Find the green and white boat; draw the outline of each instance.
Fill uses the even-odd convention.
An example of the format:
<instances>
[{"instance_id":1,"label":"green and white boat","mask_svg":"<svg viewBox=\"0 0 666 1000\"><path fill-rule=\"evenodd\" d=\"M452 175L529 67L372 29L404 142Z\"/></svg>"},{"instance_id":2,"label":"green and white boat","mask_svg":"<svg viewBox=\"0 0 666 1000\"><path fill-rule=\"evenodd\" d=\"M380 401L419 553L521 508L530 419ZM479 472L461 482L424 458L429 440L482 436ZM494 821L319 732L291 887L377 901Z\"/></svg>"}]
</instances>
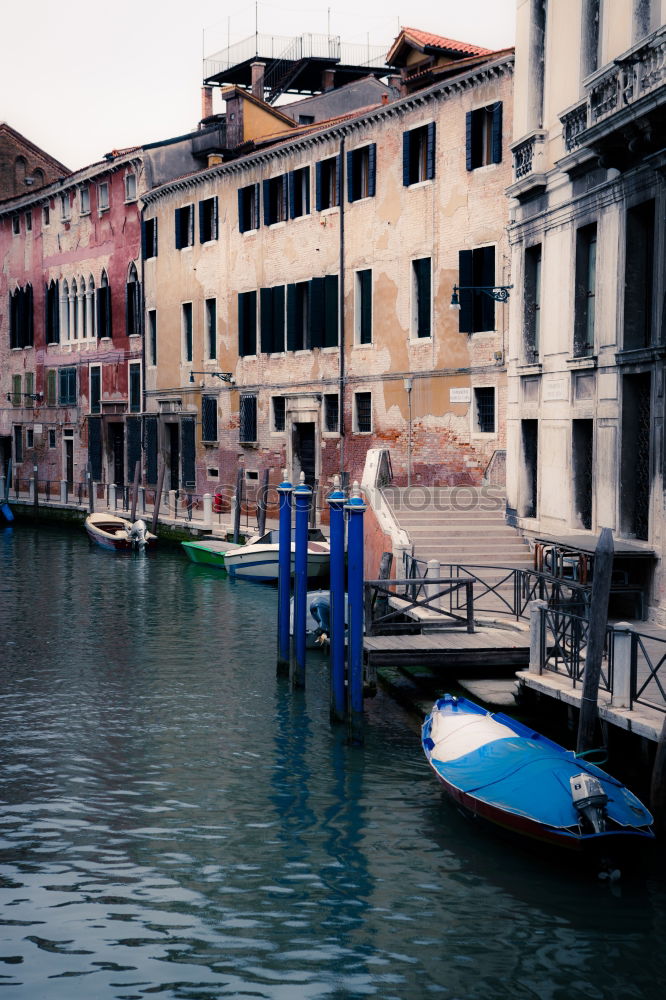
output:
<instances>
[{"instance_id":1,"label":"green and white boat","mask_svg":"<svg viewBox=\"0 0 666 1000\"><path fill-rule=\"evenodd\" d=\"M181 544L190 560L194 563L211 566L226 571L224 555L228 552L240 546L222 539L207 539L199 541L183 541Z\"/></svg>"}]
</instances>

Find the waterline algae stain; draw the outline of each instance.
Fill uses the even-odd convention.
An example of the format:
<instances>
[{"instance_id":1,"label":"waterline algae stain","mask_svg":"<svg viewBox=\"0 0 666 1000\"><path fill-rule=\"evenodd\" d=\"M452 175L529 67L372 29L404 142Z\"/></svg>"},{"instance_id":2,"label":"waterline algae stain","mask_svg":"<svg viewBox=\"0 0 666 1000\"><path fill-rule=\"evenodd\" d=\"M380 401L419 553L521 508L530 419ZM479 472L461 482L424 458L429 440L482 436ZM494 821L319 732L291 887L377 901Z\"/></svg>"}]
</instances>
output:
<instances>
[{"instance_id":1,"label":"waterline algae stain","mask_svg":"<svg viewBox=\"0 0 666 1000\"><path fill-rule=\"evenodd\" d=\"M666 970L662 945L666 929L664 884L643 876L620 883L596 882L521 854L470 826L440 797L422 757L417 726L382 695L367 703L364 747L347 745L344 727L329 726L329 677L324 657L308 662L306 690L291 693L287 680L275 676L276 592L189 563L176 548L145 556L105 554L75 532L21 527L0 535L0 757L2 788L0 843L0 989L3 997L25 1000L139 1000L153 996L207 1000L230 997L306 1000L376 997L380 1000L420 1000L428 996L473 1000L659 997Z\"/></svg>"}]
</instances>

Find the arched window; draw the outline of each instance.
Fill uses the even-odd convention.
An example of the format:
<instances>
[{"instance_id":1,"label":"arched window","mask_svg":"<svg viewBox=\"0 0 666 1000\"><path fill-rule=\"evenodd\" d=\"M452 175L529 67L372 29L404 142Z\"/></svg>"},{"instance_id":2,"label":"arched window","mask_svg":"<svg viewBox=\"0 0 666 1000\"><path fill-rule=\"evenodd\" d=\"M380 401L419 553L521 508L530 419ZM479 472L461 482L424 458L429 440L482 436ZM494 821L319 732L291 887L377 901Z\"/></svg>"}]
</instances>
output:
<instances>
[{"instance_id":1,"label":"arched window","mask_svg":"<svg viewBox=\"0 0 666 1000\"><path fill-rule=\"evenodd\" d=\"M15 160L15 183L18 195L24 187L27 175L27 160L22 156L17 156Z\"/></svg>"},{"instance_id":2,"label":"arched window","mask_svg":"<svg viewBox=\"0 0 666 1000\"><path fill-rule=\"evenodd\" d=\"M70 291L70 296L69 300L70 304L70 331L72 339L78 339L79 323L77 293L77 284L76 279L73 279Z\"/></svg>"},{"instance_id":3,"label":"arched window","mask_svg":"<svg viewBox=\"0 0 666 1000\"><path fill-rule=\"evenodd\" d=\"M137 270L134 262L130 262L128 270L126 289L126 332L128 336L135 335L140 333L140 287L138 280Z\"/></svg>"},{"instance_id":4,"label":"arched window","mask_svg":"<svg viewBox=\"0 0 666 1000\"><path fill-rule=\"evenodd\" d=\"M60 338L59 330L60 326L59 293L58 286L58 282L52 279L46 289L46 344L58 343Z\"/></svg>"},{"instance_id":5,"label":"arched window","mask_svg":"<svg viewBox=\"0 0 666 1000\"><path fill-rule=\"evenodd\" d=\"M60 326L63 342L69 342L70 338L70 324L69 301L69 288L67 280L64 279L62 285L62 291L60 303Z\"/></svg>"},{"instance_id":6,"label":"arched window","mask_svg":"<svg viewBox=\"0 0 666 1000\"><path fill-rule=\"evenodd\" d=\"M78 324L81 338L86 339L88 334L87 331L87 305L86 284L84 276L80 276L79 285L78 310L79 314L79 320Z\"/></svg>"},{"instance_id":7,"label":"arched window","mask_svg":"<svg viewBox=\"0 0 666 1000\"><path fill-rule=\"evenodd\" d=\"M98 338L112 337L111 294L108 278L105 270L103 270L100 279L100 286L96 292L96 306L97 334Z\"/></svg>"},{"instance_id":8,"label":"arched window","mask_svg":"<svg viewBox=\"0 0 666 1000\"><path fill-rule=\"evenodd\" d=\"M90 339L95 338L95 310L94 306L95 290L95 284L93 276L89 275L87 286L87 321L86 336Z\"/></svg>"}]
</instances>

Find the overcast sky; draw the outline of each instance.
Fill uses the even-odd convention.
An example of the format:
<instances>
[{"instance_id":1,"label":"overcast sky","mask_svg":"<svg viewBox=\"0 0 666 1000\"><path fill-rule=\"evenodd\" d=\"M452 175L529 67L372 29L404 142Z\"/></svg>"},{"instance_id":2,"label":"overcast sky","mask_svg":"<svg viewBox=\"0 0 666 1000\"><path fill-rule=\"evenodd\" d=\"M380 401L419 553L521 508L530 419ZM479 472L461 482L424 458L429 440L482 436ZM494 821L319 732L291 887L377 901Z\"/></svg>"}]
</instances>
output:
<instances>
[{"instance_id":1,"label":"overcast sky","mask_svg":"<svg viewBox=\"0 0 666 1000\"><path fill-rule=\"evenodd\" d=\"M340 35L342 40L389 46L402 24L491 48L501 48L514 44L515 0L360 0L291 0L250 3L238 6L213 0L116 0L108 5L92 0L32 0L30 4L2 3L3 54L0 63L0 118L73 170L101 159L107 151L179 135L196 127L201 111L202 58L255 33L255 19L262 34L297 35L306 32Z\"/></svg>"}]
</instances>

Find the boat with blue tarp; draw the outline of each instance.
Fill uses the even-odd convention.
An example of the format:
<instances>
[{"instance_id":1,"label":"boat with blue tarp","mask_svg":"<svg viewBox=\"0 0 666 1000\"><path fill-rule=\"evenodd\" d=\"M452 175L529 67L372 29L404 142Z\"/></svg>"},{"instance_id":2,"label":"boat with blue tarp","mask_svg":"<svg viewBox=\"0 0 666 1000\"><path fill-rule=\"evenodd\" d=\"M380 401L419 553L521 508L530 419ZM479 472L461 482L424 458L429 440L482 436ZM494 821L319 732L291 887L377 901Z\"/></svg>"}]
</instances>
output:
<instances>
[{"instance_id":1,"label":"boat with blue tarp","mask_svg":"<svg viewBox=\"0 0 666 1000\"><path fill-rule=\"evenodd\" d=\"M653 817L641 802L624 784L589 761L506 715L490 712L465 698L446 694L435 703L422 728L422 745L429 764L441 786L464 811L493 823L504 829L553 846L557 846L576 852L615 851L623 846L653 839Z\"/></svg>"}]
</instances>

